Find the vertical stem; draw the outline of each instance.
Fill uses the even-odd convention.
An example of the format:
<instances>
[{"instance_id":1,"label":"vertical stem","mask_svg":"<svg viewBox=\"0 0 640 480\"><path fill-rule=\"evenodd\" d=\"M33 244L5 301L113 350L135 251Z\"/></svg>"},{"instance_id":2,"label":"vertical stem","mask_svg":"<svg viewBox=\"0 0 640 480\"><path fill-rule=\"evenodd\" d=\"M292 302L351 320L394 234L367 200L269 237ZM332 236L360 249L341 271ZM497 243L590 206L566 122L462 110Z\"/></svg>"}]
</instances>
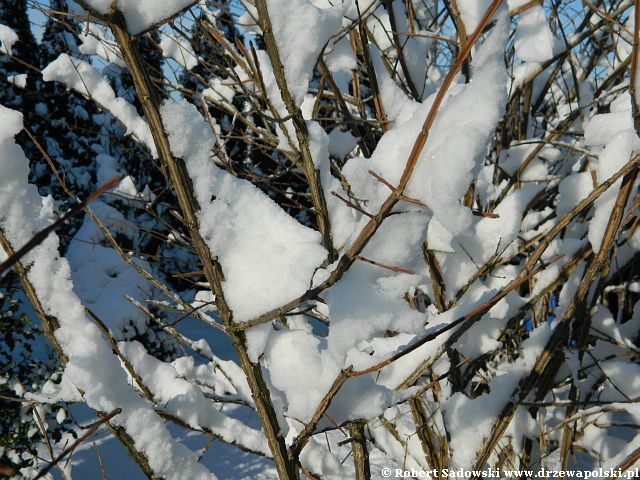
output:
<instances>
[{"instance_id":1,"label":"vertical stem","mask_svg":"<svg viewBox=\"0 0 640 480\"><path fill-rule=\"evenodd\" d=\"M428 464L439 472L443 469L447 467L447 456L446 445L439 441L431 432L427 422L429 417L420 398L411 397L408 402L416 428L416 433L419 439ZM440 473L435 478L440 478Z\"/></svg>"},{"instance_id":2,"label":"vertical stem","mask_svg":"<svg viewBox=\"0 0 640 480\"><path fill-rule=\"evenodd\" d=\"M348 423L348 428L352 442L352 448L355 471L355 480L370 480L371 477L369 459L366 443L366 438L364 430L365 422L361 420Z\"/></svg>"},{"instance_id":3,"label":"vertical stem","mask_svg":"<svg viewBox=\"0 0 640 480\"><path fill-rule=\"evenodd\" d=\"M335 96L337 104L352 134L356 137L360 137L359 144L363 153L366 158L370 157L372 153L372 149L375 144L375 139L373 139L370 131L362 127L353 117L338 87L333 78L330 70L321 56L318 60L317 65L318 71L326 81Z\"/></svg>"},{"instance_id":4,"label":"vertical stem","mask_svg":"<svg viewBox=\"0 0 640 480\"><path fill-rule=\"evenodd\" d=\"M423 255L428 267L434 296L433 301L439 313L447 310L446 291L446 286L444 282L440 265L434 251L430 250L426 241L424 241L422 247Z\"/></svg>"},{"instance_id":5,"label":"vertical stem","mask_svg":"<svg viewBox=\"0 0 640 480\"><path fill-rule=\"evenodd\" d=\"M635 0L634 17L634 35L631 65L629 92L631 97L633 121L636 132L640 132L640 109L638 103L638 94L637 90L638 84L638 73L640 33L640 0Z\"/></svg>"},{"instance_id":6,"label":"vertical stem","mask_svg":"<svg viewBox=\"0 0 640 480\"><path fill-rule=\"evenodd\" d=\"M42 324L44 334L60 359L63 364L67 363L67 359L60 345L54 335L54 331L60 327L59 323L57 319L47 315L43 307L38 298L33 285L29 280L27 276L27 271L24 267L21 262L16 262L13 267L18 277L26 295ZM0 245L9 257L14 254L14 250L0 229Z\"/></svg>"},{"instance_id":7,"label":"vertical stem","mask_svg":"<svg viewBox=\"0 0 640 480\"><path fill-rule=\"evenodd\" d=\"M358 3L356 0L356 5L358 6L359 26L358 30L362 49L362 56L366 68L369 81L369 86L372 92L377 119L383 133L387 131L388 127L387 119L383 104L381 99L379 87L375 70L370 55L368 44L368 37L367 33L366 20L362 18Z\"/></svg>"},{"instance_id":8,"label":"vertical stem","mask_svg":"<svg viewBox=\"0 0 640 480\"><path fill-rule=\"evenodd\" d=\"M462 19L456 0L449 0L444 2L447 9L454 23L457 32L459 44L459 49L464 49L468 39L466 28ZM461 70L465 78L466 83L468 83L470 79L470 59L466 58Z\"/></svg>"}]
</instances>

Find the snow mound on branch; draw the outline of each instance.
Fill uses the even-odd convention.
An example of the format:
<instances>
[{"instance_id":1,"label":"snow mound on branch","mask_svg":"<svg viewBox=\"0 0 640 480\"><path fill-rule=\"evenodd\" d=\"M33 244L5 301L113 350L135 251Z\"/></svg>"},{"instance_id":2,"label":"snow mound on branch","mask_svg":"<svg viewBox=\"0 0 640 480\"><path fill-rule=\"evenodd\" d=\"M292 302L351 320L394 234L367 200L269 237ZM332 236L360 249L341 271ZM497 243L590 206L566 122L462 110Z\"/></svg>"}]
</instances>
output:
<instances>
[{"instance_id":1,"label":"snow mound on branch","mask_svg":"<svg viewBox=\"0 0 640 480\"><path fill-rule=\"evenodd\" d=\"M8 55L12 55L12 47L19 39L18 35L9 27L3 24L0 24L0 40L1 44L0 48L0 52Z\"/></svg>"},{"instance_id":2,"label":"snow mound on branch","mask_svg":"<svg viewBox=\"0 0 640 480\"><path fill-rule=\"evenodd\" d=\"M27 80L28 77L27 74L19 74L15 75L11 75L7 77L8 82L17 86L20 88L26 88Z\"/></svg>"},{"instance_id":3,"label":"snow mound on branch","mask_svg":"<svg viewBox=\"0 0 640 480\"><path fill-rule=\"evenodd\" d=\"M90 22L78 36L82 43L78 48L79 52L85 55L97 55L108 63L112 63L122 68L126 68L126 64L123 59L118 46L106 33L109 30L103 26L99 26Z\"/></svg>"},{"instance_id":4,"label":"snow mound on branch","mask_svg":"<svg viewBox=\"0 0 640 480\"><path fill-rule=\"evenodd\" d=\"M267 7L281 61L283 65L287 85L295 101L296 105L300 106L307 91L309 82L312 77L314 67L318 57L333 33L341 27L342 12L341 8L320 9L307 0L267 0Z\"/></svg>"},{"instance_id":5,"label":"snow mound on branch","mask_svg":"<svg viewBox=\"0 0 640 480\"><path fill-rule=\"evenodd\" d=\"M465 194L477 171L481 166L490 141L504 108L507 99L506 84L507 80L503 57L503 52L508 33L506 19L502 16L490 36L479 49L472 63L473 75L470 83L451 92L437 116L408 187L408 194L422 200L434 213L439 222L455 235L464 232L472 222L471 210L461 205L459 200Z\"/></svg>"},{"instance_id":6,"label":"snow mound on branch","mask_svg":"<svg viewBox=\"0 0 640 480\"><path fill-rule=\"evenodd\" d=\"M194 106L185 101L168 100L160 107L164 125L167 130L173 154L184 159L201 209L198 215L200 231L212 254L218 258L225 276L223 290L236 321L245 321L296 298L308 289L314 272L326 257L319 233L300 224L250 182L236 178L215 166L210 156L214 141L210 128Z\"/></svg>"},{"instance_id":7,"label":"snow mound on branch","mask_svg":"<svg viewBox=\"0 0 640 480\"><path fill-rule=\"evenodd\" d=\"M585 127L584 136L585 144L589 146L603 146L610 142L619 132L626 130L634 130L633 119L631 113L631 104L629 103L627 108L615 109L612 103L611 113L598 114L592 117Z\"/></svg>"},{"instance_id":8,"label":"snow mound on branch","mask_svg":"<svg viewBox=\"0 0 640 480\"><path fill-rule=\"evenodd\" d=\"M66 54L61 54L58 58L48 65L42 72L44 81L59 81L77 92L94 100L119 120L127 128L127 134L133 134L150 149L153 155L157 156L154 142L148 125L144 119L138 115L135 107L122 98L117 97L106 79L93 67L87 62L73 58Z\"/></svg>"},{"instance_id":9,"label":"snow mound on branch","mask_svg":"<svg viewBox=\"0 0 640 480\"><path fill-rule=\"evenodd\" d=\"M640 141L633 127L633 122L629 97L625 95L611 103L611 113L595 115L586 125L584 134L585 144L592 146L597 150L600 145L605 145L599 153L596 169L597 183L601 183L611 176L628 162L634 152L640 151ZM595 253L600 249L603 237L623 179L619 179L594 202L594 215L589 224L588 238Z\"/></svg>"},{"instance_id":10,"label":"snow mound on branch","mask_svg":"<svg viewBox=\"0 0 640 480\"><path fill-rule=\"evenodd\" d=\"M294 331L272 332L265 353L265 357L270 376L271 383L278 389L286 394L287 402L287 414L292 417L305 422L310 420L316 408L340 371L340 365L329 355L320 351L320 339L302 330L292 330Z\"/></svg>"},{"instance_id":11,"label":"snow mound on branch","mask_svg":"<svg viewBox=\"0 0 640 480\"><path fill-rule=\"evenodd\" d=\"M375 71L381 100L384 107L384 111L388 121L399 125L407 121L413 115L420 105L419 103L412 100L400 89L389 73L382 60L383 52L374 46L369 46L372 61Z\"/></svg>"},{"instance_id":12,"label":"snow mound on branch","mask_svg":"<svg viewBox=\"0 0 640 480\"><path fill-rule=\"evenodd\" d=\"M160 43L160 47L165 57L171 58L187 70L190 70L195 67L198 63L197 57L190 43L184 38L175 34L162 33L162 38Z\"/></svg>"},{"instance_id":13,"label":"snow mound on branch","mask_svg":"<svg viewBox=\"0 0 640 480\"><path fill-rule=\"evenodd\" d=\"M116 7L122 13L126 21L127 27L130 33L135 35L144 31L156 24L158 24L171 17L182 10L195 3L194 0L115 0L85 0L86 5L103 15L111 13L114 2Z\"/></svg>"},{"instance_id":14,"label":"snow mound on branch","mask_svg":"<svg viewBox=\"0 0 640 480\"><path fill-rule=\"evenodd\" d=\"M490 5L492 0L458 0L458 6L463 23L464 23L467 34L469 35L473 32L480 22L486 11Z\"/></svg>"},{"instance_id":15,"label":"snow mound on branch","mask_svg":"<svg viewBox=\"0 0 640 480\"><path fill-rule=\"evenodd\" d=\"M549 27L544 10L541 5L536 5L523 13L516 29L515 44L516 54L521 60L529 62L544 62L552 58L557 49L557 43L555 38Z\"/></svg>"},{"instance_id":16,"label":"snow mound on branch","mask_svg":"<svg viewBox=\"0 0 640 480\"><path fill-rule=\"evenodd\" d=\"M164 410L174 415L192 427L198 429L202 428L214 432L228 442L237 442L254 451L269 455L269 449L265 438L261 431L250 428L238 420L231 418L220 412L215 404L205 397L201 387L181 377L176 367L172 364L163 362L148 354L143 345L136 341L118 343L118 347L153 394L154 398L163 405Z\"/></svg>"}]
</instances>

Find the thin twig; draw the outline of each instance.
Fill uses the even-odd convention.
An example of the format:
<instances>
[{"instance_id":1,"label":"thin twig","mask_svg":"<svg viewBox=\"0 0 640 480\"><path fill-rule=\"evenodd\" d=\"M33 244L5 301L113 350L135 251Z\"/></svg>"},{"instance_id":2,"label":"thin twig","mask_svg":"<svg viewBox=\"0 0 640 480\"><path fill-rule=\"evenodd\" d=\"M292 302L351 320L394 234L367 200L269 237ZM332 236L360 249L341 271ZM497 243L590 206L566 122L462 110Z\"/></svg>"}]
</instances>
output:
<instances>
[{"instance_id":1,"label":"thin twig","mask_svg":"<svg viewBox=\"0 0 640 480\"><path fill-rule=\"evenodd\" d=\"M122 412L122 408L117 408L96 422L88 429L86 433L81 436L70 446L64 450L51 462L42 470L39 473L33 480L37 480L44 477L50 470L70 453L74 451L78 446L92 436L100 427L102 425L110 420Z\"/></svg>"}]
</instances>

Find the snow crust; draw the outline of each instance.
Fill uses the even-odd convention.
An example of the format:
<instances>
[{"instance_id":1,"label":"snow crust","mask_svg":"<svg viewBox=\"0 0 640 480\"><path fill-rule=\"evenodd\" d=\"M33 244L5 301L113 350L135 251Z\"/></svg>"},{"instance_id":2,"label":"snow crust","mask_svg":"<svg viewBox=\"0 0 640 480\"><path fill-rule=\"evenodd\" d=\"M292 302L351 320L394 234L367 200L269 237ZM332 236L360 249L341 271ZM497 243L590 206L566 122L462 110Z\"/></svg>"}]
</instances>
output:
<instances>
[{"instance_id":1,"label":"snow crust","mask_svg":"<svg viewBox=\"0 0 640 480\"><path fill-rule=\"evenodd\" d=\"M236 321L248 320L297 297L308 289L314 272L326 257L319 233L301 225L252 184L228 174L215 165L211 157L214 139L208 125L194 106L185 101L166 100L161 109L164 125L168 132L173 154L185 160L201 210L198 214L200 230L212 253L218 258L225 276L223 289Z\"/></svg>"}]
</instances>

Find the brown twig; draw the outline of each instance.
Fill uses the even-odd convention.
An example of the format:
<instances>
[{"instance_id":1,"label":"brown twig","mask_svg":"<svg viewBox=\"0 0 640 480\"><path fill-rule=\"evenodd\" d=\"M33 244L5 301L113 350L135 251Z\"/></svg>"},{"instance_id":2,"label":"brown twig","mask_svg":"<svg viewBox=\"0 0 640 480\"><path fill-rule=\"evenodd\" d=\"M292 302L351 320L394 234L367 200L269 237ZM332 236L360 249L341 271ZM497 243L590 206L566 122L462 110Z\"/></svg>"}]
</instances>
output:
<instances>
[{"instance_id":1,"label":"brown twig","mask_svg":"<svg viewBox=\"0 0 640 480\"><path fill-rule=\"evenodd\" d=\"M342 386L348 379L353 371L353 367L349 367L348 369L342 370L328 391L318 405L314 414L301 433L296 438L290 448L290 452L293 458L298 458L302 450L312 435L318 423L322 418L329 407L333 399Z\"/></svg>"},{"instance_id":2,"label":"brown twig","mask_svg":"<svg viewBox=\"0 0 640 480\"><path fill-rule=\"evenodd\" d=\"M83 203L78 203L72 207L69 211L57 220L42 230L37 233L24 245L16 251L6 260L0 264L0 274L9 269L30 251L44 241L49 235L70 218L81 212L85 206L97 198L102 194L115 186L123 177L113 177L85 199Z\"/></svg>"},{"instance_id":3,"label":"brown twig","mask_svg":"<svg viewBox=\"0 0 640 480\"><path fill-rule=\"evenodd\" d=\"M349 431L352 448L352 453L355 470L355 480L370 480L371 476L368 451L367 446L367 442L364 429L366 422L364 421L353 421L349 423L347 427Z\"/></svg>"},{"instance_id":4,"label":"brown twig","mask_svg":"<svg viewBox=\"0 0 640 480\"><path fill-rule=\"evenodd\" d=\"M333 285L339 281L355 260L355 256L360 254L398 201L402 198L404 190L411 176L420 154L425 144L429 131L435 120L437 112L462 64L500 4L502 0L493 0L465 48L460 53L449 71L438 92L421 130L416 139L406 165L400 182L383 204L378 211L362 229L347 252L341 256L335 269L325 281L317 287L306 292L301 296L281 306L264 313L249 321L235 324L233 328L244 329L271 321L281 315L298 306L303 302L309 299L316 298L319 293Z\"/></svg>"},{"instance_id":5,"label":"brown twig","mask_svg":"<svg viewBox=\"0 0 640 480\"><path fill-rule=\"evenodd\" d=\"M400 267L387 265L370 259L362 256L358 254L355 258L358 260L392 271L400 273L403 273L415 275L416 272L412 270L406 269Z\"/></svg>"},{"instance_id":6,"label":"brown twig","mask_svg":"<svg viewBox=\"0 0 640 480\"><path fill-rule=\"evenodd\" d=\"M357 211L370 218L372 218L372 215L363 209L352 202L346 199L334 191L331 191L331 194L340 200L348 206L353 209Z\"/></svg>"}]
</instances>

